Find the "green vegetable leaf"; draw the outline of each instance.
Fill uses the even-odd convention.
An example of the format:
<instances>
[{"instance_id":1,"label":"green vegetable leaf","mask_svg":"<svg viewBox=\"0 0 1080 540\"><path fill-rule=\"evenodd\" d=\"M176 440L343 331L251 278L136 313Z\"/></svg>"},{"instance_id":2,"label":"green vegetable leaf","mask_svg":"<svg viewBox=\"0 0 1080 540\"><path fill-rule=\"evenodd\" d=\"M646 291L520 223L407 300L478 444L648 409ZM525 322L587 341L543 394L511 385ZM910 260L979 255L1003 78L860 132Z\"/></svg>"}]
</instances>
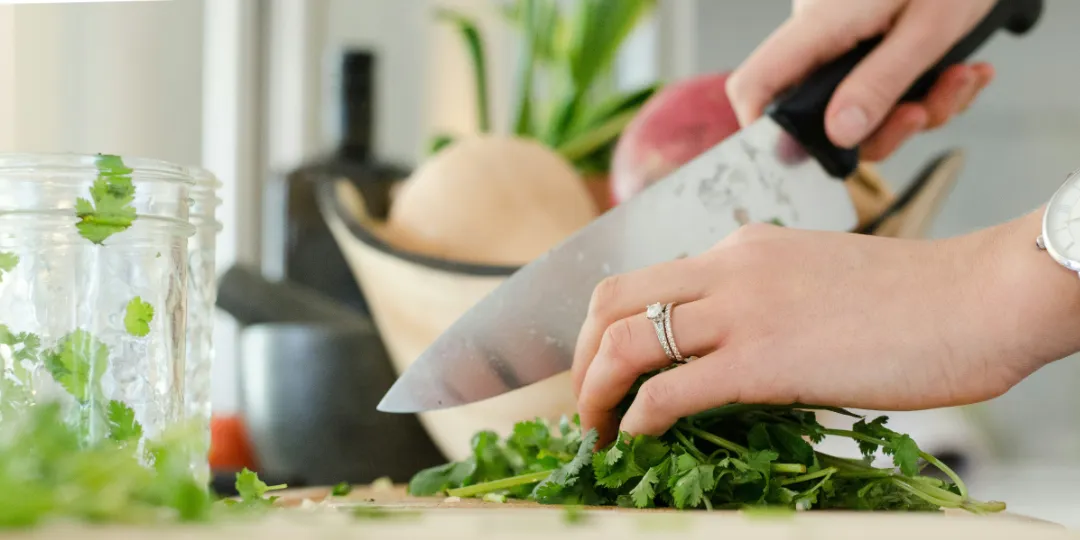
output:
<instances>
[{"instance_id":1,"label":"green vegetable leaf","mask_svg":"<svg viewBox=\"0 0 1080 540\"><path fill-rule=\"evenodd\" d=\"M81 403L86 403L92 398L92 392L99 387L100 380L107 367L109 353L107 347L84 330L77 330L60 339L56 347L44 354L44 364L54 379Z\"/></svg>"},{"instance_id":2,"label":"green vegetable leaf","mask_svg":"<svg viewBox=\"0 0 1080 540\"><path fill-rule=\"evenodd\" d=\"M596 444L598 439L598 432L593 428L583 436L573 459L552 473L548 478L537 484L532 493L539 502L558 502L572 492L571 488L575 486L583 472L591 463L593 456L593 448Z\"/></svg>"},{"instance_id":3,"label":"green vegetable leaf","mask_svg":"<svg viewBox=\"0 0 1080 540\"><path fill-rule=\"evenodd\" d=\"M136 296L127 305L124 320L125 329L129 334L139 337L143 337L149 334L150 330L150 323L154 316L154 309L150 304L143 301L140 297Z\"/></svg>"},{"instance_id":4,"label":"green vegetable leaf","mask_svg":"<svg viewBox=\"0 0 1080 540\"><path fill-rule=\"evenodd\" d=\"M285 484L270 486L261 480L255 472L251 471L245 467L241 472L236 473L236 478L235 487L243 503L251 505L272 505L277 497L264 497L268 492L288 488Z\"/></svg>"},{"instance_id":5,"label":"green vegetable leaf","mask_svg":"<svg viewBox=\"0 0 1080 540\"><path fill-rule=\"evenodd\" d=\"M340 482L333 487L331 491L331 496L338 497L348 495L352 491L352 487L349 483L345 482Z\"/></svg>"},{"instance_id":6,"label":"green vegetable leaf","mask_svg":"<svg viewBox=\"0 0 1080 540\"><path fill-rule=\"evenodd\" d=\"M898 467L905 476L913 477L918 475L919 470L920 450L917 443L907 434L894 438L892 442L893 446L892 453L894 464Z\"/></svg>"},{"instance_id":7,"label":"green vegetable leaf","mask_svg":"<svg viewBox=\"0 0 1080 540\"><path fill-rule=\"evenodd\" d=\"M4 274L13 271L18 264L20 259L17 254L9 252L0 252L0 282L2 282Z\"/></svg>"},{"instance_id":8,"label":"green vegetable leaf","mask_svg":"<svg viewBox=\"0 0 1080 540\"><path fill-rule=\"evenodd\" d=\"M142 426L136 421L134 410L124 403L117 400L110 400L108 406L107 411L109 430L109 438L118 442L124 442L137 440L142 436L143 432Z\"/></svg>"},{"instance_id":9,"label":"green vegetable leaf","mask_svg":"<svg viewBox=\"0 0 1080 540\"><path fill-rule=\"evenodd\" d=\"M656 495L655 489L660 481L660 470L665 466L659 465L649 469L642 477L634 488L630 492L633 503L637 508L645 508L653 506Z\"/></svg>"},{"instance_id":10,"label":"green vegetable leaf","mask_svg":"<svg viewBox=\"0 0 1080 540\"><path fill-rule=\"evenodd\" d=\"M78 198L75 205L76 216L80 219L76 226L82 236L96 244L101 244L110 236L128 229L136 218L136 211L133 205L135 189L131 176L133 170L124 165L120 157L111 155L100 155L97 159L98 176L90 189L91 200Z\"/></svg>"},{"instance_id":11,"label":"green vegetable leaf","mask_svg":"<svg viewBox=\"0 0 1080 540\"><path fill-rule=\"evenodd\" d=\"M409 494L415 496L431 496L445 492L449 488L461 486L468 477L472 476L476 466L474 461L470 458L469 460L436 466L421 471L412 477L407 488Z\"/></svg>"},{"instance_id":12,"label":"green vegetable leaf","mask_svg":"<svg viewBox=\"0 0 1080 540\"><path fill-rule=\"evenodd\" d=\"M473 66L474 82L477 99L476 103L478 118L478 128L481 133L486 133L491 131L486 55L484 41L477 24L472 18L448 9L439 9L436 14L439 19L453 23L466 43Z\"/></svg>"}]
</instances>

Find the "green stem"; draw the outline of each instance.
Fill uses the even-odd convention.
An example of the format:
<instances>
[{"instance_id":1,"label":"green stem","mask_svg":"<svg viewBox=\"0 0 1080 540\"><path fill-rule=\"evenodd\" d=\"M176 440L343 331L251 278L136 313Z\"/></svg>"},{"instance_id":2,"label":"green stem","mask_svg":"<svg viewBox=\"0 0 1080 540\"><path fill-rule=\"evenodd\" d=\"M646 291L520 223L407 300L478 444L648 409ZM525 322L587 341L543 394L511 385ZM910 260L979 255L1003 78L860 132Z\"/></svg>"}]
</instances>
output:
<instances>
[{"instance_id":1,"label":"green stem","mask_svg":"<svg viewBox=\"0 0 1080 540\"><path fill-rule=\"evenodd\" d=\"M920 450L919 455L923 459L943 472L956 484L961 493L961 496L966 499L968 496L968 490L966 485L956 472L935 457L925 452ZM852 431L832 429L827 429L823 431L828 435L840 436L863 441L883 447L892 448L892 446L889 442Z\"/></svg>"},{"instance_id":2,"label":"green stem","mask_svg":"<svg viewBox=\"0 0 1080 540\"><path fill-rule=\"evenodd\" d=\"M448 496L461 497L470 497L490 492L508 489L513 487L535 483L542 481L556 471L554 470L539 471L502 479L447 490Z\"/></svg>"},{"instance_id":3,"label":"green stem","mask_svg":"<svg viewBox=\"0 0 1080 540\"><path fill-rule=\"evenodd\" d=\"M958 488L962 497L967 498L968 496L968 490L966 485L956 472L935 457L925 452L920 451L920 457L946 474Z\"/></svg>"},{"instance_id":4,"label":"green stem","mask_svg":"<svg viewBox=\"0 0 1080 540\"><path fill-rule=\"evenodd\" d=\"M811 473L809 473L785 479L779 483L783 486L800 483L819 478L831 476L833 474L838 472L838 469L834 467L831 467Z\"/></svg>"},{"instance_id":5,"label":"green stem","mask_svg":"<svg viewBox=\"0 0 1080 540\"><path fill-rule=\"evenodd\" d=\"M772 472L784 474L801 474L806 472L806 466L801 464L793 463L772 463L771 468Z\"/></svg>"},{"instance_id":6,"label":"green stem","mask_svg":"<svg viewBox=\"0 0 1080 540\"><path fill-rule=\"evenodd\" d=\"M943 508L955 508L960 507L960 503L955 501L945 500L939 499L910 484L901 478L894 477L890 480L898 486L908 492L930 503Z\"/></svg>"},{"instance_id":7,"label":"green stem","mask_svg":"<svg viewBox=\"0 0 1080 540\"><path fill-rule=\"evenodd\" d=\"M598 126L585 132L575 136L557 146L556 151L569 161L574 162L588 156L619 136L637 113L637 108L615 116Z\"/></svg>"},{"instance_id":8,"label":"green stem","mask_svg":"<svg viewBox=\"0 0 1080 540\"><path fill-rule=\"evenodd\" d=\"M706 456L692 444L682 431L677 428L674 431L675 435L688 451L693 454L696 459L700 462L704 462L708 461Z\"/></svg>"},{"instance_id":9,"label":"green stem","mask_svg":"<svg viewBox=\"0 0 1080 540\"><path fill-rule=\"evenodd\" d=\"M688 427L690 433L717 446L736 453L740 455L744 455L748 453L749 449L708 432L695 427Z\"/></svg>"}]
</instances>

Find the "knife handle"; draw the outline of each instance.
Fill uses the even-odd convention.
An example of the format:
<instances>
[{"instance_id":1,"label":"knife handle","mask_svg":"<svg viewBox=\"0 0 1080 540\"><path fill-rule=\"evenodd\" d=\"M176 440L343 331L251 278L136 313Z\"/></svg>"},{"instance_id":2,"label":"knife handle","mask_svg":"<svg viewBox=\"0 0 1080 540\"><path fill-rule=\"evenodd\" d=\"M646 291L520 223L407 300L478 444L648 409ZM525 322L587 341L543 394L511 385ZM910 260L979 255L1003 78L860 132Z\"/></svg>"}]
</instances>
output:
<instances>
[{"instance_id":1,"label":"knife handle","mask_svg":"<svg viewBox=\"0 0 1080 540\"><path fill-rule=\"evenodd\" d=\"M882 35L860 43L852 50L818 70L798 85L781 95L770 107L766 113L800 143L805 151L818 160L829 174L841 180L847 178L858 167L858 146L848 149L838 147L831 142L825 131L825 111L835 91L841 83L855 68L881 41ZM999 0L979 24L949 51L930 69L911 85L900 101L905 102L922 101L943 71L953 65L964 61L999 29L1004 28L1016 35L1025 34L1035 25L1043 10L1043 0Z\"/></svg>"}]
</instances>

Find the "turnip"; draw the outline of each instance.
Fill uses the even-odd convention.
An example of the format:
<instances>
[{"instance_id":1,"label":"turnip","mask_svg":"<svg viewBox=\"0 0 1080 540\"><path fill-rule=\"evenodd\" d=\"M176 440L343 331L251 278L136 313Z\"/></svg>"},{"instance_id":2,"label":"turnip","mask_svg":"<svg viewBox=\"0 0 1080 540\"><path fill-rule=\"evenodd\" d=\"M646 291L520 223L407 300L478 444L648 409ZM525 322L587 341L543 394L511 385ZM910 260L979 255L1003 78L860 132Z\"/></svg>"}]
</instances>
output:
<instances>
[{"instance_id":1,"label":"turnip","mask_svg":"<svg viewBox=\"0 0 1080 540\"><path fill-rule=\"evenodd\" d=\"M725 90L725 84L729 72L699 76L668 85L649 99L622 133L615 148L612 164L610 186L612 198L616 204L623 202L739 130L739 124Z\"/></svg>"},{"instance_id":2,"label":"turnip","mask_svg":"<svg viewBox=\"0 0 1080 540\"><path fill-rule=\"evenodd\" d=\"M594 219L599 213L583 181L570 162L549 148L534 140L510 136L483 135L459 139L425 161L403 185L392 206L385 232L388 239L403 248L433 256L482 264L522 265L541 255Z\"/></svg>"}]
</instances>

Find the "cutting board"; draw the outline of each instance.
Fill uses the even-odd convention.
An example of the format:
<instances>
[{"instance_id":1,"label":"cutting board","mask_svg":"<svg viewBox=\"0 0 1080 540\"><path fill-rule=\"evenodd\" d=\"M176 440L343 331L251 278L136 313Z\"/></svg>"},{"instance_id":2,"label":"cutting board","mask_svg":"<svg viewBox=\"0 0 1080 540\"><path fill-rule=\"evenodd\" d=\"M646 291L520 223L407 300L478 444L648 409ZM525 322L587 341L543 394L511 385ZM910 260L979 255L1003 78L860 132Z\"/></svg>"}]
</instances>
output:
<instances>
[{"instance_id":1,"label":"cutting board","mask_svg":"<svg viewBox=\"0 0 1080 540\"><path fill-rule=\"evenodd\" d=\"M401 486L388 489L358 488L345 497L326 498L329 488L280 491L283 510L254 521L198 526L136 527L57 525L24 532L0 534L0 538L54 540L158 539L223 540L250 539L267 540L295 540L303 538L414 540L502 539L513 540L582 540L599 538L625 540L872 540L1080 540L1080 534L1055 524L1006 513L979 517L964 512L926 513L863 513L826 511L776 515L763 515L731 511L695 511L608 509L583 510L573 513L564 508L521 502L489 503L471 499L417 498L407 496ZM356 506L381 510L375 514L355 518L349 511ZM304 503L305 498L322 504Z\"/></svg>"}]
</instances>

